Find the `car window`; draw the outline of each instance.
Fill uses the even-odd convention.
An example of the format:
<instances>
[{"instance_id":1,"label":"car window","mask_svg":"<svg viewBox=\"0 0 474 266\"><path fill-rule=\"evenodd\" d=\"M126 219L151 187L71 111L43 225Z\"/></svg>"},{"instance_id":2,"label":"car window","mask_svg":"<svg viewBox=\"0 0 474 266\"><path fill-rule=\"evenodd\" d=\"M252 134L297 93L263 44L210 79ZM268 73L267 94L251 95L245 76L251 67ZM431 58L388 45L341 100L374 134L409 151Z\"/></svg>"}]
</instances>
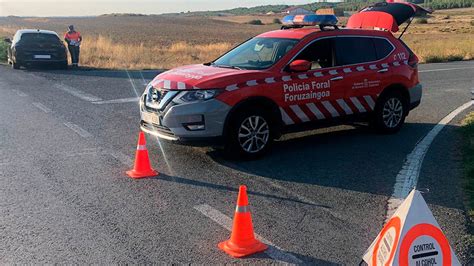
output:
<instances>
[{"instance_id":1,"label":"car window","mask_svg":"<svg viewBox=\"0 0 474 266\"><path fill-rule=\"evenodd\" d=\"M311 44L302 51L294 60L304 60L311 61L312 65L311 69L325 68L334 66L334 38L327 38L318 40Z\"/></svg>"},{"instance_id":2,"label":"car window","mask_svg":"<svg viewBox=\"0 0 474 266\"><path fill-rule=\"evenodd\" d=\"M253 38L235 48L213 62L212 65L218 67L232 67L246 69L255 69L255 70L268 68L272 66L297 44L299 40L294 39L274 38Z\"/></svg>"},{"instance_id":3,"label":"car window","mask_svg":"<svg viewBox=\"0 0 474 266\"><path fill-rule=\"evenodd\" d=\"M366 37L337 37L335 41L336 52L337 58L336 63L338 66L355 64L367 62L376 61L377 57L376 50L372 38Z\"/></svg>"},{"instance_id":4,"label":"car window","mask_svg":"<svg viewBox=\"0 0 474 266\"><path fill-rule=\"evenodd\" d=\"M394 48L392 45L388 40L380 38L375 38L371 39L373 40L375 47L377 56L377 60L384 58L390 54L394 49Z\"/></svg>"},{"instance_id":5,"label":"car window","mask_svg":"<svg viewBox=\"0 0 474 266\"><path fill-rule=\"evenodd\" d=\"M60 40L57 36L53 34L33 33L23 33L21 36L21 42L33 43L56 43L60 42Z\"/></svg>"}]
</instances>

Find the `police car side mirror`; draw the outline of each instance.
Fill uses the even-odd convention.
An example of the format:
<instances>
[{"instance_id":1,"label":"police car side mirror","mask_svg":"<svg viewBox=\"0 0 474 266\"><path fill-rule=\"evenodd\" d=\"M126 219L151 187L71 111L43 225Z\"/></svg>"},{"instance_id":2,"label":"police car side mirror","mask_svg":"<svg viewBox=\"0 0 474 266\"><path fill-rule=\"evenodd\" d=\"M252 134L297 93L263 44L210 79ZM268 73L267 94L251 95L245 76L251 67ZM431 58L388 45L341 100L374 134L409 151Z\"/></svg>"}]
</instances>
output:
<instances>
[{"instance_id":1,"label":"police car side mirror","mask_svg":"<svg viewBox=\"0 0 474 266\"><path fill-rule=\"evenodd\" d=\"M310 62L306 60L296 60L292 62L291 62L288 68L290 72L305 72L310 70L311 68L311 62Z\"/></svg>"},{"instance_id":2,"label":"police car side mirror","mask_svg":"<svg viewBox=\"0 0 474 266\"><path fill-rule=\"evenodd\" d=\"M5 37L4 42L11 44L12 42L10 38L6 38Z\"/></svg>"}]
</instances>

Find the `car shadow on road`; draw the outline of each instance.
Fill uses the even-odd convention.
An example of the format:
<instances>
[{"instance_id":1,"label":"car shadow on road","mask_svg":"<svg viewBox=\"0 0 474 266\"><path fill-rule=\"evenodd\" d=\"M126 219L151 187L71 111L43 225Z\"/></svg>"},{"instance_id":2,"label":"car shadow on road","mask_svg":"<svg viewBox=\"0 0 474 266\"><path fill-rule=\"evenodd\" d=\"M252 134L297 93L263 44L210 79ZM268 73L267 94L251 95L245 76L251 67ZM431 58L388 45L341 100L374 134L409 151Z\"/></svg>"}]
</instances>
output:
<instances>
[{"instance_id":1,"label":"car shadow on road","mask_svg":"<svg viewBox=\"0 0 474 266\"><path fill-rule=\"evenodd\" d=\"M183 184L201 187L209 188L213 189L238 193L238 189L234 187L227 186L201 181L174 176L167 175L160 172L160 175L153 177L154 179ZM314 207L324 208L325 209L329 209L330 207L326 205L316 204L308 202L301 200L295 199L269 194L248 190L248 194L258 196L284 201L289 201L297 203L306 205L310 205Z\"/></svg>"},{"instance_id":2,"label":"car shadow on road","mask_svg":"<svg viewBox=\"0 0 474 266\"><path fill-rule=\"evenodd\" d=\"M318 130L310 134L306 133L302 136L291 137L285 140L281 140L276 142L271 152L262 158L252 161L224 160L221 151L212 151L208 153L214 161L229 168L253 175L262 176L271 179L329 187L387 196L391 196L396 177L404 163L407 155L413 150L415 146L435 125L427 123L406 123L399 133L388 135L375 134L368 126L339 127L337 131ZM447 204L458 209L463 204L458 202L443 202L443 206ZM447 126L444 130L455 127Z\"/></svg>"},{"instance_id":3,"label":"car shadow on road","mask_svg":"<svg viewBox=\"0 0 474 266\"><path fill-rule=\"evenodd\" d=\"M70 76L96 77L111 78L121 78L126 79L130 78L139 79L151 80L159 74L166 70L118 70L98 69L94 68L82 67L75 69L70 68L68 69L59 69L53 66L37 66L35 67L27 68L26 71L33 73L48 74Z\"/></svg>"}]
</instances>

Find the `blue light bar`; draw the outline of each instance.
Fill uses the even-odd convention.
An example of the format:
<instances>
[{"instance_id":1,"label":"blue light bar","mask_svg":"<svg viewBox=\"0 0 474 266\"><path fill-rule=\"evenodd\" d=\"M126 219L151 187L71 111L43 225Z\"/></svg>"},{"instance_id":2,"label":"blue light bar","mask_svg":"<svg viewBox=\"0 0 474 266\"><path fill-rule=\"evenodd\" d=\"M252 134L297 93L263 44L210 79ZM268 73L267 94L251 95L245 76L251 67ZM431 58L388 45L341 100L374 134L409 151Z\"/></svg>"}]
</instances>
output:
<instances>
[{"instance_id":1,"label":"blue light bar","mask_svg":"<svg viewBox=\"0 0 474 266\"><path fill-rule=\"evenodd\" d=\"M326 25L336 25L338 21L336 16L334 15L320 15L312 14L310 15L289 15L284 17L282 21L282 24L286 26L305 26Z\"/></svg>"}]
</instances>

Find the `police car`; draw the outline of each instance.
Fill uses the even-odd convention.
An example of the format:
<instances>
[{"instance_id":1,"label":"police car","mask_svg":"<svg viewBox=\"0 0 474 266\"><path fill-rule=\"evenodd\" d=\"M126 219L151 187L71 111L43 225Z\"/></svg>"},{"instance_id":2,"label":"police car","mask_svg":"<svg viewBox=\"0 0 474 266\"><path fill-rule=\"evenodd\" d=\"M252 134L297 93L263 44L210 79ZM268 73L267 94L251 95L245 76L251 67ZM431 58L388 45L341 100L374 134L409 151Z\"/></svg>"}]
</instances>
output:
<instances>
[{"instance_id":1,"label":"police car","mask_svg":"<svg viewBox=\"0 0 474 266\"><path fill-rule=\"evenodd\" d=\"M418 58L401 40L393 35L402 23L411 21L417 13L430 12L416 5L408 3L380 3L367 7L350 18L345 28L337 28L337 18L332 15L301 15L284 17L282 29L261 34L243 43L210 63L179 67L160 74L147 86L140 100L141 128L144 132L168 140L184 142L189 141L222 140L228 155L254 158L269 151L273 141L284 133L361 120L367 121L382 133L395 133L401 128L409 111L420 104L423 89L419 82L417 68Z\"/></svg>"}]
</instances>

